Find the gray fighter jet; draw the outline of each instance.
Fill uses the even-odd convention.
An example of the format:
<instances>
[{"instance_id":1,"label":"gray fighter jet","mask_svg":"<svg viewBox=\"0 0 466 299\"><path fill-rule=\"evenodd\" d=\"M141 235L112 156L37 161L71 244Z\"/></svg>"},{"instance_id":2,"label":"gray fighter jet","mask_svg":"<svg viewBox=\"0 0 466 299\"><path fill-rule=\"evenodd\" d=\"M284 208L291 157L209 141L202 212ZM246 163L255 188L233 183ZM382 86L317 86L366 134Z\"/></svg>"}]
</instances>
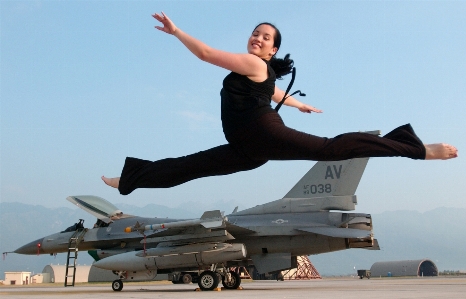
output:
<instances>
[{"instance_id":1,"label":"gray fighter jet","mask_svg":"<svg viewBox=\"0 0 466 299\"><path fill-rule=\"evenodd\" d=\"M357 202L355 192L369 159L364 158L334 162L317 162L305 176L281 199L240 211L234 210L230 215L223 215L219 210L207 211L198 219L181 220L177 219L139 217L124 214L108 201L95 196L69 196L68 200L97 217L97 221L93 228L85 229L81 222L64 231L36 240L17 249L14 253L25 254L49 254L68 252L68 262L74 258L73 251L88 250L95 260L94 266L114 271L120 277L111 284L114 291L121 291L124 281L144 281L154 279L157 273L168 273L173 283L197 281L201 290L214 290L221 280L224 288L237 289L241 282L240 276L229 268L255 266L259 273L279 271L296 267L296 257L354 248L379 249L377 242L373 237L371 214L347 213L354 210Z\"/></svg>"}]
</instances>

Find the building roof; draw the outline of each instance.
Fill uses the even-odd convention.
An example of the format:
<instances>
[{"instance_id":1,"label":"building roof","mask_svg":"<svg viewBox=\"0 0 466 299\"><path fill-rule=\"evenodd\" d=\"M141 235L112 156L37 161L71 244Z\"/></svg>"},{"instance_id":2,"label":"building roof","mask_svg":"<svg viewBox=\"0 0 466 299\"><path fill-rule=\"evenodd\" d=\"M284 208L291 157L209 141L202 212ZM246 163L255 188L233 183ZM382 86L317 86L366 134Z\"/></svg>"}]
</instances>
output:
<instances>
[{"instance_id":1,"label":"building roof","mask_svg":"<svg viewBox=\"0 0 466 299\"><path fill-rule=\"evenodd\" d=\"M380 276L384 277L391 276L438 276L438 270L435 264L431 260L425 259L419 260L411 260L393 261L377 262L372 265L371 269L371 276L375 277Z\"/></svg>"}]
</instances>

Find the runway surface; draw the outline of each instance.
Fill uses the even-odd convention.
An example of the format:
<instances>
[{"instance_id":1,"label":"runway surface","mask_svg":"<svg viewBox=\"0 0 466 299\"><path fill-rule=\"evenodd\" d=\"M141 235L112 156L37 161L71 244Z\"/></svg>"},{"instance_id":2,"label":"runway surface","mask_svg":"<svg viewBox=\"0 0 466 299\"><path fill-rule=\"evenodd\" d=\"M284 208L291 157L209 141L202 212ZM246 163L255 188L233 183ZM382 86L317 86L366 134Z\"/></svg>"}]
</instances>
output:
<instances>
[{"instance_id":1,"label":"runway surface","mask_svg":"<svg viewBox=\"0 0 466 299\"><path fill-rule=\"evenodd\" d=\"M0 286L0 297L5 298L65 298L69 299L86 298L96 298L100 299L104 297L121 298L217 298L236 298L240 297L253 299L262 298L340 298L344 299L359 298L465 298L466 290L466 277L426 277L422 278L373 278L369 279L347 278L325 278L320 280L294 281L249 281L245 280L242 284L243 290L202 291L195 291L197 284L183 285L176 285L166 282L136 283L125 283L122 292L116 292L111 289L110 283L87 284L78 284L74 287L65 287L61 284L38 284L26 286Z\"/></svg>"}]
</instances>

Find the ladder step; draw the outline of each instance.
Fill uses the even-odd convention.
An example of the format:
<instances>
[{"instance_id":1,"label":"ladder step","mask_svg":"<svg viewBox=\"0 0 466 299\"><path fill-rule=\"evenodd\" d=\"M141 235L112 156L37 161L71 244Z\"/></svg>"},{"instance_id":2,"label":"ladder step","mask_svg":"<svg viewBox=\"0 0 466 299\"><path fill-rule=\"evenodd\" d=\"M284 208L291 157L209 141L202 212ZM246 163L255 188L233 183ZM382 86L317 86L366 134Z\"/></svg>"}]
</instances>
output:
<instances>
[{"instance_id":1,"label":"ladder step","mask_svg":"<svg viewBox=\"0 0 466 299\"><path fill-rule=\"evenodd\" d=\"M76 262L77 262L78 253L79 249L78 248L79 243L83 240L83 236L87 231L86 229L81 231L76 231L73 235L69 240L68 247L68 252L65 277L65 284L64 282L65 287L70 286L74 286L75 284L75 275L77 268ZM70 269L74 269L69 271L73 273L72 275L68 275L69 268ZM68 282L68 278L73 281Z\"/></svg>"}]
</instances>

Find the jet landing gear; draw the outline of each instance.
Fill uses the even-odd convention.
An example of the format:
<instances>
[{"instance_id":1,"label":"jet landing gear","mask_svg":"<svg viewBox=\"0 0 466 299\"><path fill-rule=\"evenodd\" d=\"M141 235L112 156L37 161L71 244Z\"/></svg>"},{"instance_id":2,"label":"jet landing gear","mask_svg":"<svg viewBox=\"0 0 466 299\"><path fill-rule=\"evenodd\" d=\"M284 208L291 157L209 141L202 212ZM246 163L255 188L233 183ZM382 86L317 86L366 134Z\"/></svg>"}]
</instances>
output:
<instances>
[{"instance_id":1,"label":"jet landing gear","mask_svg":"<svg viewBox=\"0 0 466 299\"><path fill-rule=\"evenodd\" d=\"M130 271L128 274L128 271L111 271L115 274L118 275L118 278L112 282L112 289L115 291L121 291L123 288L123 281L151 281L156 277L157 273L156 271L151 270L147 270L145 271Z\"/></svg>"},{"instance_id":2,"label":"jet landing gear","mask_svg":"<svg viewBox=\"0 0 466 299\"><path fill-rule=\"evenodd\" d=\"M198 285L200 290L204 291L213 290L217 288L221 279L224 289L240 289L241 280L240 276L235 272L231 271L227 271L227 268L222 267L223 271L217 272L214 270L208 270L201 273L198 280ZM211 268L216 269L215 265Z\"/></svg>"},{"instance_id":3,"label":"jet landing gear","mask_svg":"<svg viewBox=\"0 0 466 299\"><path fill-rule=\"evenodd\" d=\"M227 273L223 276L222 277L222 283L225 289L238 289L241 283L241 279L239 275L235 272L231 271L228 273ZM230 276L229 278L227 277Z\"/></svg>"},{"instance_id":4,"label":"jet landing gear","mask_svg":"<svg viewBox=\"0 0 466 299\"><path fill-rule=\"evenodd\" d=\"M196 272L183 272L179 273L173 273L171 278L169 274L169 280L171 280L173 284L184 284L197 283L198 279L198 273Z\"/></svg>"},{"instance_id":5,"label":"jet landing gear","mask_svg":"<svg viewBox=\"0 0 466 299\"><path fill-rule=\"evenodd\" d=\"M123 282L122 280L126 279L126 271L112 271L116 276L117 274L119 278L113 281L111 286L112 286L113 291L121 291L123 288Z\"/></svg>"},{"instance_id":6,"label":"jet landing gear","mask_svg":"<svg viewBox=\"0 0 466 299\"><path fill-rule=\"evenodd\" d=\"M219 283L219 279L217 273L213 271L208 270L201 273L199 277L198 284L199 287L202 291L213 290L217 287Z\"/></svg>"},{"instance_id":7,"label":"jet landing gear","mask_svg":"<svg viewBox=\"0 0 466 299\"><path fill-rule=\"evenodd\" d=\"M114 280L112 283L112 289L115 291L121 291L123 288L123 281L119 279L118 280Z\"/></svg>"}]
</instances>

